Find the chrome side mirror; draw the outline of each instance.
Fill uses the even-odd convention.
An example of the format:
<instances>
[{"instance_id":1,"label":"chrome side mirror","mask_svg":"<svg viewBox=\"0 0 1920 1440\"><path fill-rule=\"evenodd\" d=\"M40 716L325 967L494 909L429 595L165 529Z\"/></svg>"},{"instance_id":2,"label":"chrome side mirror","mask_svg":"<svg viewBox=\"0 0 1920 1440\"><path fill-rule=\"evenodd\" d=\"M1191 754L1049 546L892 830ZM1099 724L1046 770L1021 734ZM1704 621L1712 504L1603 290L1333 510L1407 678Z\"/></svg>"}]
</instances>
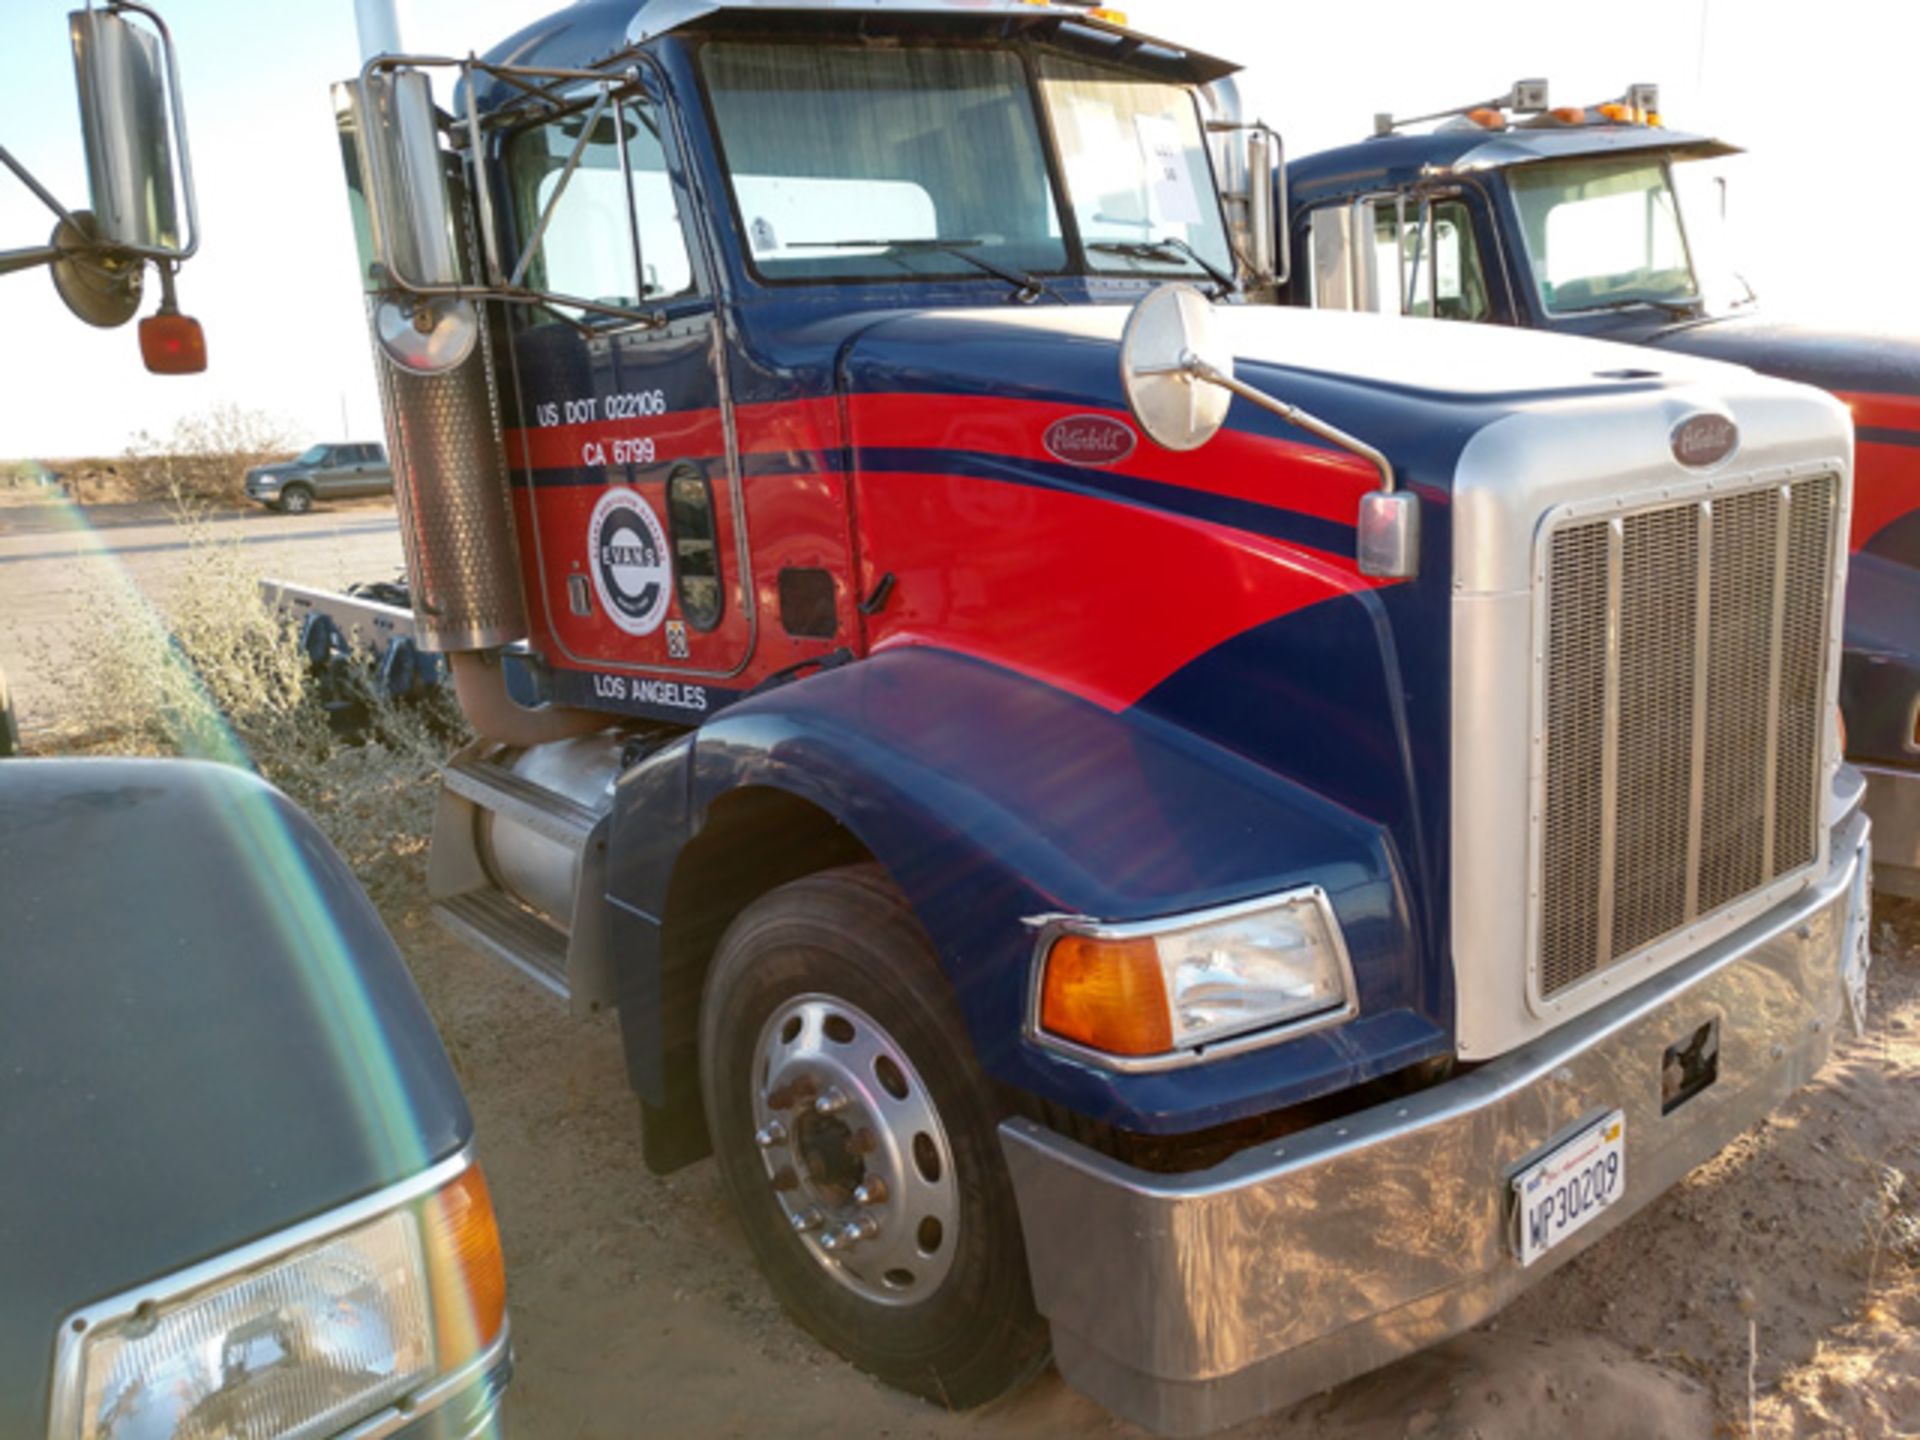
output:
<instances>
[{"instance_id":1,"label":"chrome side mirror","mask_svg":"<svg viewBox=\"0 0 1920 1440\"><path fill-rule=\"evenodd\" d=\"M373 328L383 352L403 370L421 374L439 374L464 364L477 345L480 321L472 303L456 294L460 284L454 203L445 178L429 80L416 70L386 71L369 67L358 82L335 85L334 99L364 287L373 295Z\"/></svg>"},{"instance_id":2,"label":"chrome side mirror","mask_svg":"<svg viewBox=\"0 0 1920 1440\"><path fill-rule=\"evenodd\" d=\"M1249 213L1248 243L1256 284L1280 286L1289 280L1290 262L1286 168L1283 142L1277 133L1257 123L1247 133L1247 157Z\"/></svg>"},{"instance_id":3,"label":"chrome side mirror","mask_svg":"<svg viewBox=\"0 0 1920 1440\"><path fill-rule=\"evenodd\" d=\"M1364 198L1345 206L1331 205L1314 210L1310 219L1313 301L1315 308L1377 312L1383 309L1377 248L1374 242L1376 215L1374 199Z\"/></svg>"},{"instance_id":4,"label":"chrome side mirror","mask_svg":"<svg viewBox=\"0 0 1920 1440\"><path fill-rule=\"evenodd\" d=\"M358 84L354 107L360 164L374 256L396 285L419 292L458 284L460 277L454 245L454 214L442 166L442 156L429 78L413 69L376 69L369 65Z\"/></svg>"},{"instance_id":5,"label":"chrome side mirror","mask_svg":"<svg viewBox=\"0 0 1920 1440\"><path fill-rule=\"evenodd\" d=\"M1357 564L1363 575L1402 580L1418 574L1421 525L1418 497L1397 488L1392 464L1382 452L1348 433L1235 377L1232 352L1218 333L1212 304L1194 287L1174 282L1154 289L1138 303L1126 324L1120 347L1121 386L1132 417L1149 439L1173 451L1191 451L1209 442L1223 425L1235 395L1369 462L1380 476L1380 488L1362 497L1357 520Z\"/></svg>"},{"instance_id":6,"label":"chrome side mirror","mask_svg":"<svg viewBox=\"0 0 1920 1440\"><path fill-rule=\"evenodd\" d=\"M197 218L175 54L170 36L159 16L140 4L124 0L112 10L75 10L69 18L93 216L98 242L159 262L178 262L191 256L197 247ZM134 25L123 12L143 14L153 25L151 30Z\"/></svg>"}]
</instances>

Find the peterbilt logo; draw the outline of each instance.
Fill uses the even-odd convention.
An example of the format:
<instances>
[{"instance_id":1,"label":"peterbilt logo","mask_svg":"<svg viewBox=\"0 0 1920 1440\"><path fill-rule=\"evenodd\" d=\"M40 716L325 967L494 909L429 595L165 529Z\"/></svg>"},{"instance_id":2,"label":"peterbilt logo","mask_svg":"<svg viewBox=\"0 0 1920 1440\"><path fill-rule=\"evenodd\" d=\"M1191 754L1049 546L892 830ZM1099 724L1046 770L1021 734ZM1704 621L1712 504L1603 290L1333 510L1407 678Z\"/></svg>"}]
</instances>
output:
<instances>
[{"instance_id":1,"label":"peterbilt logo","mask_svg":"<svg viewBox=\"0 0 1920 1440\"><path fill-rule=\"evenodd\" d=\"M1699 468L1715 465L1730 456L1738 446L1739 434L1736 424L1728 417L1711 413L1699 413L1688 418L1675 427L1671 435L1671 452L1682 465Z\"/></svg>"},{"instance_id":2,"label":"peterbilt logo","mask_svg":"<svg viewBox=\"0 0 1920 1440\"><path fill-rule=\"evenodd\" d=\"M1048 427L1043 436L1043 444L1048 453L1060 461L1083 467L1103 467L1121 463L1133 453L1137 443L1137 436L1131 427L1121 421L1099 415L1075 415L1058 420Z\"/></svg>"}]
</instances>

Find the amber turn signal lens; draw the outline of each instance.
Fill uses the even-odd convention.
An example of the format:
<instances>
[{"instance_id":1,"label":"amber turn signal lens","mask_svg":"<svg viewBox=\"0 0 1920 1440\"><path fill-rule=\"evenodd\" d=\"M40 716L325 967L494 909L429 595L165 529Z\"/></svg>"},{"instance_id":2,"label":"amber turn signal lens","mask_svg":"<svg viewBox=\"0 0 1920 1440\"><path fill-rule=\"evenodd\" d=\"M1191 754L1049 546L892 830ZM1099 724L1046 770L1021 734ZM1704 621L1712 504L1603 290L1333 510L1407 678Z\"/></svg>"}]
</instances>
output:
<instances>
[{"instance_id":1,"label":"amber turn signal lens","mask_svg":"<svg viewBox=\"0 0 1920 1440\"><path fill-rule=\"evenodd\" d=\"M1047 1033L1111 1054L1141 1056L1162 1054L1172 1049L1172 1029L1164 977L1155 943L1149 938L1112 940L1069 934L1057 939L1047 956L1042 989L1041 1026Z\"/></svg>"},{"instance_id":2,"label":"amber turn signal lens","mask_svg":"<svg viewBox=\"0 0 1920 1440\"><path fill-rule=\"evenodd\" d=\"M476 1164L426 1200L423 1214L433 1291L439 1362L443 1371L454 1369L484 1351L499 1336L505 1319L505 1279L502 1252L488 1187L481 1169Z\"/></svg>"},{"instance_id":3,"label":"amber turn signal lens","mask_svg":"<svg viewBox=\"0 0 1920 1440\"><path fill-rule=\"evenodd\" d=\"M150 372L158 374L192 374L204 372L207 367L207 354L204 334L198 320L175 312L163 311L140 321L138 332L143 362Z\"/></svg>"}]
</instances>

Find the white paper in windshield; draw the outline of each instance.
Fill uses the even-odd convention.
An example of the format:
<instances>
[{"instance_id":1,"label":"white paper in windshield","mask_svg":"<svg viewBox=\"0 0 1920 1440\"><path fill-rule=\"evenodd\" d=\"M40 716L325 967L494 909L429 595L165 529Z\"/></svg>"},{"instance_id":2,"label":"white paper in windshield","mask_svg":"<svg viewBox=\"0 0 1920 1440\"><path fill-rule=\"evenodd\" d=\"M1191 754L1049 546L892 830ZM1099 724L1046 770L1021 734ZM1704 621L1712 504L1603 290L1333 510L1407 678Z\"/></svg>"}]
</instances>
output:
<instances>
[{"instance_id":1,"label":"white paper in windshield","mask_svg":"<svg viewBox=\"0 0 1920 1440\"><path fill-rule=\"evenodd\" d=\"M1172 116L1142 114L1135 117L1136 132L1150 181L1149 202L1154 219L1164 225L1189 226L1201 223L1202 211L1178 123Z\"/></svg>"}]
</instances>

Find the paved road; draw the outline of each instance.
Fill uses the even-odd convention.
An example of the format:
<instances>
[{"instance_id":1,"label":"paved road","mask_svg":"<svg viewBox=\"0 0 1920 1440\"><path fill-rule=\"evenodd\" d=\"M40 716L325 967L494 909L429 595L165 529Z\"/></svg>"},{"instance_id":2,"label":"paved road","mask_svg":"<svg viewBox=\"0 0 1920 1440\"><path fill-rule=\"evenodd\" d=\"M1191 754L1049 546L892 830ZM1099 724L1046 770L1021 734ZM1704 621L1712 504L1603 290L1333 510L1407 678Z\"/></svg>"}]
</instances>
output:
<instances>
[{"instance_id":1,"label":"paved road","mask_svg":"<svg viewBox=\"0 0 1920 1440\"><path fill-rule=\"evenodd\" d=\"M132 586L164 613L186 570L193 542L165 504L126 504L77 507L63 501L42 501L0 491L0 664L10 679L23 731L30 739L57 698L74 616L109 587ZM397 520L389 501L356 501L321 508L304 517L257 510L219 513L207 521L213 537L241 546L245 564L259 574L327 587L399 575L402 559Z\"/></svg>"}]
</instances>

